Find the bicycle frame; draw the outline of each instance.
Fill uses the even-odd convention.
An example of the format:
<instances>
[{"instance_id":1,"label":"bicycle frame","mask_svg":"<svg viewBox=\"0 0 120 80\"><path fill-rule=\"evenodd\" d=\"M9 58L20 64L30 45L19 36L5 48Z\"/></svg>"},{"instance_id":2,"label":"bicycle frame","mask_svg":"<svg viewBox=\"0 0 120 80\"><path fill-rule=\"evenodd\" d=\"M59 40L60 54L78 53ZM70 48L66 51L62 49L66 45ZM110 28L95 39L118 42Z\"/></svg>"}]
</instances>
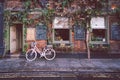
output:
<instances>
[{"instance_id":1,"label":"bicycle frame","mask_svg":"<svg viewBox=\"0 0 120 80\"><path fill-rule=\"evenodd\" d=\"M45 49L44 47L42 51L38 50L40 49L35 45L33 49L35 51L40 54L41 57L45 56L45 51L44 53Z\"/></svg>"}]
</instances>

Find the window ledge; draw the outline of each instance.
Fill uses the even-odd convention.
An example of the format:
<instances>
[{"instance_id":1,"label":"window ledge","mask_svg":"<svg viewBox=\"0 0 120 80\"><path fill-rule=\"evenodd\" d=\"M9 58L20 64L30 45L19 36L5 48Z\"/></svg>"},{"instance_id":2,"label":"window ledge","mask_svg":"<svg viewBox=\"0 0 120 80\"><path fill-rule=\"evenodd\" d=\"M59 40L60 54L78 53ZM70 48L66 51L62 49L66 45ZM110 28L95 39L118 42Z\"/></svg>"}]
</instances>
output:
<instances>
[{"instance_id":1,"label":"window ledge","mask_svg":"<svg viewBox=\"0 0 120 80\"><path fill-rule=\"evenodd\" d=\"M90 44L108 44L108 42L98 41L91 41Z\"/></svg>"}]
</instances>

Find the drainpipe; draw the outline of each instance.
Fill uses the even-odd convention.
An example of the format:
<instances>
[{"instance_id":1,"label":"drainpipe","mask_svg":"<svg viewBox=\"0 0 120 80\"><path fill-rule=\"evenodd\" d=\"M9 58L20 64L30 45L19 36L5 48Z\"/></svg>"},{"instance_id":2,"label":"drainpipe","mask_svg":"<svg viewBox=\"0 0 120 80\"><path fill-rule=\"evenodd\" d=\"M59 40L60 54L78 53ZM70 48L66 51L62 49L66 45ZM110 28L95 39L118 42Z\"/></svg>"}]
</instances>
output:
<instances>
[{"instance_id":1,"label":"drainpipe","mask_svg":"<svg viewBox=\"0 0 120 80\"><path fill-rule=\"evenodd\" d=\"M3 23L4 25L3 14L4 10L3 9L3 1L1 0L0 3L0 57L2 57L4 52L4 48L3 37Z\"/></svg>"}]
</instances>

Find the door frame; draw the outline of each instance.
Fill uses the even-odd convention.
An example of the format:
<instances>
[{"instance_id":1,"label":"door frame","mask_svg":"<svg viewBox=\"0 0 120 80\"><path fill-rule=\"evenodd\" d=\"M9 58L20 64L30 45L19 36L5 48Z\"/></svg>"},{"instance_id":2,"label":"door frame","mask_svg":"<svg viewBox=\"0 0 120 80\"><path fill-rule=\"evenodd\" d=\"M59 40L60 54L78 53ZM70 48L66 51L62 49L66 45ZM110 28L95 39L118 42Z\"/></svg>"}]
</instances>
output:
<instances>
[{"instance_id":1,"label":"door frame","mask_svg":"<svg viewBox=\"0 0 120 80\"><path fill-rule=\"evenodd\" d=\"M24 42L25 44L24 39L24 25L23 24L18 22L19 23L13 23L14 26L15 24L15 28L17 24L20 24L22 28L22 32L21 30L22 36L21 34L22 38L21 36L22 40L21 38L22 43L21 41L22 48L21 53L24 49ZM10 36L11 36L9 33L9 50L10 50L10 45L11 47L10 40ZM10 29L9 27L9 32L10 34ZM8 26L11 27L13 26ZM10 51L10 52L11 52L12 51Z\"/></svg>"}]
</instances>

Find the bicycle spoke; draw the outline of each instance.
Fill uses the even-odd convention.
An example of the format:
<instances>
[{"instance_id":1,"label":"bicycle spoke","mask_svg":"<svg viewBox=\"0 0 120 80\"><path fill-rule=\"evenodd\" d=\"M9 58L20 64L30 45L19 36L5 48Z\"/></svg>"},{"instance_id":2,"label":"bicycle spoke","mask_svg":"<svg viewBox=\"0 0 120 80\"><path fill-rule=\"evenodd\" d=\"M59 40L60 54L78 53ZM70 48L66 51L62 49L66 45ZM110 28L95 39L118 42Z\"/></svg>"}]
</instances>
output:
<instances>
[{"instance_id":1,"label":"bicycle spoke","mask_svg":"<svg viewBox=\"0 0 120 80\"><path fill-rule=\"evenodd\" d=\"M37 55L37 53L31 49L32 50L28 50L26 54L26 58L28 61L32 61L36 59Z\"/></svg>"},{"instance_id":2,"label":"bicycle spoke","mask_svg":"<svg viewBox=\"0 0 120 80\"><path fill-rule=\"evenodd\" d=\"M54 50L52 49L47 49L45 52L45 58L48 60L53 60L55 58L55 54L56 55Z\"/></svg>"}]
</instances>

